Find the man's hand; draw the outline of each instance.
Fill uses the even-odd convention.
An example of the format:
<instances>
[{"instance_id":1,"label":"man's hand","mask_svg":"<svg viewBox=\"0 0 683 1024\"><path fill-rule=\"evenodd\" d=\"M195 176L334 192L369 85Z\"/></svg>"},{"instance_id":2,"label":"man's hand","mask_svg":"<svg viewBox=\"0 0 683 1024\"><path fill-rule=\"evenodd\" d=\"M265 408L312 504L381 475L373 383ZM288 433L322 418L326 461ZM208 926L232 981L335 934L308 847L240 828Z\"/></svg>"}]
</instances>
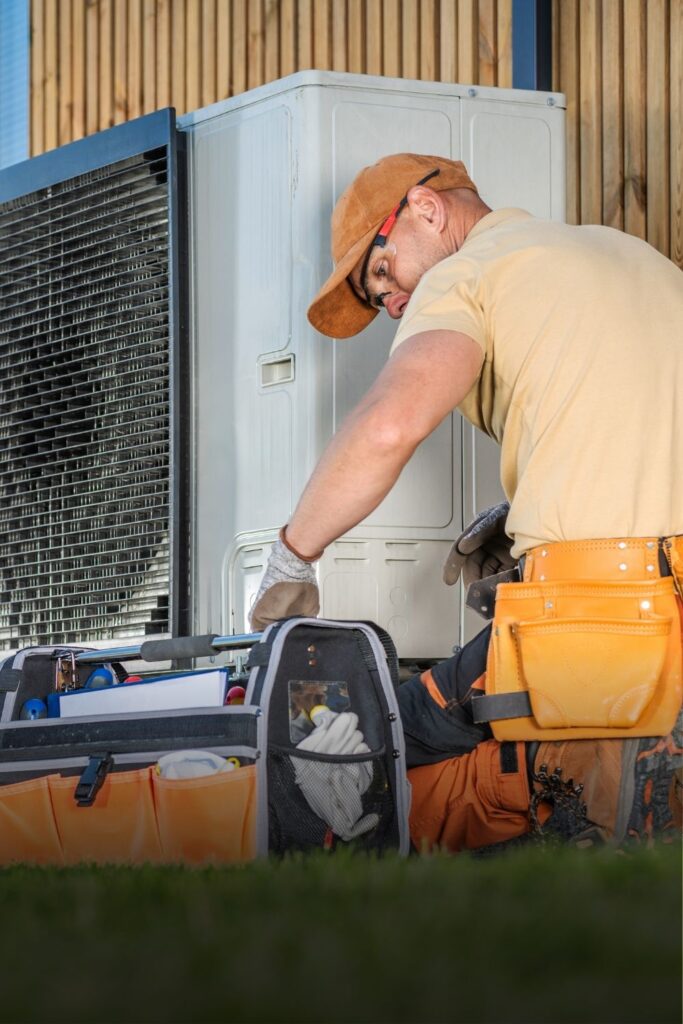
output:
<instances>
[{"instance_id":1,"label":"man's hand","mask_svg":"<svg viewBox=\"0 0 683 1024\"><path fill-rule=\"evenodd\" d=\"M318 590L314 566L309 562L302 560L295 554L279 538L273 546L262 581L250 614L251 630L261 631L273 622L293 615L316 616L320 607Z\"/></svg>"},{"instance_id":2,"label":"man's hand","mask_svg":"<svg viewBox=\"0 0 683 1024\"><path fill-rule=\"evenodd\" d=\"M462 575L464 585L466 589L474 582L515 567L516 561L510 554L513 541L505 534L505 524L510 507L507 501L481 511L454 543L444 565L443 578L447 585L454 585Z\"/></svg>"}]
</instances>

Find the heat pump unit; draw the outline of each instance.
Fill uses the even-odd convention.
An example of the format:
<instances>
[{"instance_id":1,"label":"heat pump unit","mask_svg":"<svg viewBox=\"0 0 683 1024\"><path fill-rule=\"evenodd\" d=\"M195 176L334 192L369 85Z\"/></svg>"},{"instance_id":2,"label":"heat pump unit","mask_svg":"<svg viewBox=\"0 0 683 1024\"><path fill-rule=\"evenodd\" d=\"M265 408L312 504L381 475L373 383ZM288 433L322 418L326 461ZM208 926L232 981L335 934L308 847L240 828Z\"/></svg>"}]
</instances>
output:
<instances>
[{"instance_id":1,"label":"heat pump unit","mask_svg":"<svg viewBox=\"0 0 683 1024\"><path fill-rule=\"evenodd\" d=\"M336 343L316 333L306 319L307 306L330 271L329 224L333 204L359 169L392 152L411 151L463 159L490 207L520 206L541 217L564 218L564 98L550 94L305 71L183 117L163 110L0 172L0 520L0 647L137 638L152 633L242 633L274 537L286 521L327 442L385 364L395 325L382 315L360 337ZM328 548L319 566L322 612L328 618L372 619L389 630L406 661L439 659L482 624L468 620L458 589L443 586L440 568L453 539L477 510L501 498L497 448L453 414L419 447L392 492L365 522Z\"/></svg>"},{"instance_id":2,"label":"heat pump unit","mask_svg":"<svg viewBox=\"0 0 683 1024\"><path fill-rule=\"evenodd\" d=\"M330 271L329 221L334 203L359 169L390 153L410 151L462 159L490 207L520 206L541 217L564 220L564 101L561 95L306 71L181 118L178 127L187 136L190 215L192 408L191 509L192 560L191 599L193 629L198 632L243 632L273 539L291 514L302 489L329 439L384 365L396 327L381 315L358 338L335 342L316 333L306 319L307 306ZM469 620L458 590L442 584L442 564L453 540L477 510L501 499L497 447L453 414L420 446L389 496L366 521L327 549L318 569L324 616L375 620L390 632L403 659L439 659L483 624Z\"/></svg>"}]
</instances>

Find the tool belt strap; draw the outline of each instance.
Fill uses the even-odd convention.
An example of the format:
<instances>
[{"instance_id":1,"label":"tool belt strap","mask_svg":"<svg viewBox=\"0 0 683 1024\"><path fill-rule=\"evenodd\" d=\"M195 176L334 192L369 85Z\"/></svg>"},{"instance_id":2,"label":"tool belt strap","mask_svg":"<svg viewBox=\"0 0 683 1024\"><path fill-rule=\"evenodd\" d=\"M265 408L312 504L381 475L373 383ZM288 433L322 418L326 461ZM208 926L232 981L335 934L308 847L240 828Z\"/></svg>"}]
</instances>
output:
<instances>
[{"instance_id":1,"label":"tool belt strap","mask_svg":"<svg viewBox=\"0 0 683 1024\"><path fill-rule=\"evenodd\" d=\"M512 692L472 697L471 706L473 721L478 724L527 716L532 713L531 703L528 692Z\"/></svg>"},{"instance_id":2,"label":"tool belt strap","mask_svg":"<svg viewBox=\"0 0 683 1024\"><path fill-rule=\"evenodd\" d=\"M554 542L531 549L523 557L523 582L541 582L553 580L587 580L612 581L649 580L672 575L672 565L679 560L683 563L683 536L672 537L612 538Z\"/></svg>"}]
</instances>

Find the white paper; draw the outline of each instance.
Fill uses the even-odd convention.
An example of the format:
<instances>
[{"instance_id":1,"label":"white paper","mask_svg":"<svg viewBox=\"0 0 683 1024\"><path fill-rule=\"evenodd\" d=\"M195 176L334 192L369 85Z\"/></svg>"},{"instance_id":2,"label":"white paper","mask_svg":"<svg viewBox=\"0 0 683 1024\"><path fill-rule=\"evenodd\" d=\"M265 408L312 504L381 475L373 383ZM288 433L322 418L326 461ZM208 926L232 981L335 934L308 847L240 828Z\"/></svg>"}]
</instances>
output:
<instances>
[{"instance_id":1,"label":"white paper","mask_svg":"<svg viewBox=\"0 0 683 1024\"><path fill-rule=\"evenodd\" d=\"M229 674L225 668L167 677L161 677L152 681L119 685L96 690L85 690L59 695L60 717L91 717L136 712L163 711L190 708L223 706Z\"/></svg>"}]
</instances>

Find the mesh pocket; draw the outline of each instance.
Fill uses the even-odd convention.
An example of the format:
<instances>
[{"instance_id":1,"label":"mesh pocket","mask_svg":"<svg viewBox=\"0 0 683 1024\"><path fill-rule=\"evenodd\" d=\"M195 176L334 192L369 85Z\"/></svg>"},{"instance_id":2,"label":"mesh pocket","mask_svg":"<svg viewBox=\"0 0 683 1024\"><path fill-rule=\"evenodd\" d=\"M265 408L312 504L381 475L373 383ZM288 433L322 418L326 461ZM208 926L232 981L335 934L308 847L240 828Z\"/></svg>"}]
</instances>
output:
<instances>
[{"instance_id":1,"label":"mesh pocket","mask_svg":"<svg viewBox=\"0 0 683 1024\"><path fill-rule=\"evenodd\" d=\"M382 755L356 760L345 758L319 758L270 749L268 756L269 803L269 847L272 852L280 854L295 850L306 850L340 844L352 844L355 849L377 850L396 844L398 837L394 800Z\"/></svg>"}]
</instances>

